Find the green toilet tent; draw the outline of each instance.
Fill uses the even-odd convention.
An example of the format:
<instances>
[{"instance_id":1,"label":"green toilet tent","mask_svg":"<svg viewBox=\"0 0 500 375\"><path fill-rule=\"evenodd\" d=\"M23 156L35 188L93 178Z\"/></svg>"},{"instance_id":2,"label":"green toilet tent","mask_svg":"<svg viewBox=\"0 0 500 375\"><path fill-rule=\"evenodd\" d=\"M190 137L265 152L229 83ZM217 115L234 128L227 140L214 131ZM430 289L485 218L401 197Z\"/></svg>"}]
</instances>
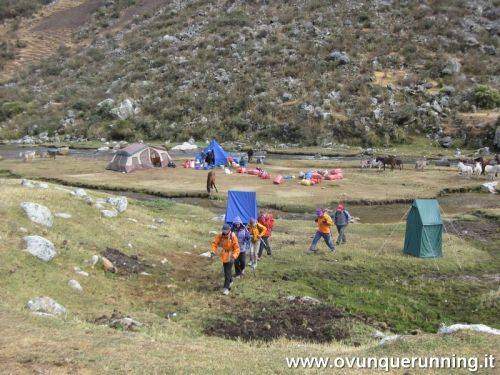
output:
<instances>
[{"instance_id":1,"label":"green toilet tent","mask_svg":"<svg viewBox=\"0 0 500 375\"><path fill-rule=\"evenodd\" d=\"M442 238L443 224L441 218L439 205L437 200L433 199L418 199L414 201L407 217L405 240L403 252L420 258L434 258L442 256Z\"/></svg>"}]
</instances>

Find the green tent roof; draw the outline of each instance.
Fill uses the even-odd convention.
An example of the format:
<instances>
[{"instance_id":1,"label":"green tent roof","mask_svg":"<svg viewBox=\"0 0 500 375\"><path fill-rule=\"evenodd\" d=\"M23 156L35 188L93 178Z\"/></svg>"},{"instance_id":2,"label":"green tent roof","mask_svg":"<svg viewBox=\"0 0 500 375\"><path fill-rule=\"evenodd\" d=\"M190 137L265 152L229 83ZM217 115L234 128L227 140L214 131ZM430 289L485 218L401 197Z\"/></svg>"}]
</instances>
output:
<instances>
[{"instance_id":1,"label":"green tent roof","mask_svg":"<svg viewBox=\"0 0 500 375\"><path fill-rule=\"evenodd\" d=\"M433 199L418 199L414 201L413 206L417 208L420 219L423 225L438 225L442 224L439 205L437 200Z\"/></svg>"}]
</instances>

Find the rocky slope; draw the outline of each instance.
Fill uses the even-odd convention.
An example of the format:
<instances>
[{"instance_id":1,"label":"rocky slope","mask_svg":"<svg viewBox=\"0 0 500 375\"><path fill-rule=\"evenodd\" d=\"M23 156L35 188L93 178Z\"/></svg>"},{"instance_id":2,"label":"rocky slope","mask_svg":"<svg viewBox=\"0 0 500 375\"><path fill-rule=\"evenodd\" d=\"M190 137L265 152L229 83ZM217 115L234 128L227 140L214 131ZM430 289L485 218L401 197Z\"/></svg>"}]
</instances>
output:
<instances>
[{"instance_id":1,"label":"rocky slope","mask_svg":"<svg viewBox=\"0 0 500 375\"><path fill-rule=\"evenodd\" d=\"M432 139L453 136L451 145L492 146L500 103L497 47L500 30L498 3L491 1L450 0L413 2L384 0L331 2L326 0L273 2L265 1L144 1L104 1L85 25L73 27L72 42L89 41L78 48L60 48L56 54L16 74L0 88L0 138L14 138L46 132L66 137L132 139L158 138L175 140L200 139L216 136L225 140L252 142L258 141L298 143L306 145L328 145L334 141L369 146L410 141L413 135L425 135Z\"/></svg>"}]
</instances>

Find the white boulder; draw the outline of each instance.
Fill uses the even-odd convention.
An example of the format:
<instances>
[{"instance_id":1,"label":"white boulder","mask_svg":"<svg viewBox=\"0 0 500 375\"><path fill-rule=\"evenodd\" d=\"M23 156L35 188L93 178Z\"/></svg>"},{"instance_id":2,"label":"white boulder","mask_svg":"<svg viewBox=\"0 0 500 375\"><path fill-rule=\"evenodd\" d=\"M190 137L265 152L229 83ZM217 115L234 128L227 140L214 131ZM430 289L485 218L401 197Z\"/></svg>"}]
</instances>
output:
<instances>
[{"instance_id":1,"label":"white boulder","mask_svg":"<svg viewBox=\"0 0 500 375\"><path fill-rule=\"evenodd\" d=\"M134 100L128 98L121 102L119 106L112 109L111 108L111 113L118 117L119 119L124 120L129 118L140 112L140 108Z\"/></svg>"},{"instance_id":2,"label":"white boulder","mask_svg":"<svg viewBox=\"0 0 500 375\"><path fill-rule=\"evenodd\" d=\"M20 206L25 212L29 219L35 223L43 225L47 227L52 227L53 223L53 218L50 210L46 207L42 205L36 203L28 202L23 202Z\"/></svg>"},{"instance_id":3,"label":"white boulder","mask_svg":"<svg viewBox=\"0 0 500 375\"><path fill-rule=\"evenodd\" d=\"M59 315L65 315L67 311L64 307L49 297L37 297L28 301L26 307L31 311L40 315L52 316Z\"/></svg>"},{"instance_id":4,"label":"white boulder","mask_svg":"<svg viewBox=\"0 0 500 375\"><path fill-rule=\"evenodd\" d=\"M118 211L114 210L101 210L101 215L106 218L113 218L118 216Z\"/></svg>"},{"instance_id":5,"label":"white boulder","mask_svg":"<svg viewBox=\"0 0 500 375\"><path fill-rule=\"evenodd\" d=\"M76 188L71 194L76 196L79 197L86 197L87 195L86 191L84 189L80 188Z\"/></svg>"},{"instance_id":6,"label":"white boulder","mask_svg":"<svg viewBox=\"0 0 500 375\"><path fill-rule=\"evenodd\" d=\"M68 286L74 290L78 292L83 292L83 289L78 281L73 279L70 279L68 282Z\"/></svg>"},{"instance_id":7,"label":"white boulder","mask_svg":"<svg viewBox=\"0 0 500 375\"><path fill-rule=\"evenodd\" d=\"M26 242L26 249L29 253L43 261L49 261L54 258L57 254L55 247L52 242L40 236L34 235L32 236L26 236L22 239Z\"/></svg>"},{"instance_id":8,"label":"white boulder","mask_svg":"<svg viewBox=\"0 0 500 375\"><path fill-rule=\"evenodd\" d=\"M121 196L117 197L109 197L106 202L114 206L119 213L123 212L127 209L128 205L128 201L126 197L124 196Z\"/></svg>"}]
</instances>

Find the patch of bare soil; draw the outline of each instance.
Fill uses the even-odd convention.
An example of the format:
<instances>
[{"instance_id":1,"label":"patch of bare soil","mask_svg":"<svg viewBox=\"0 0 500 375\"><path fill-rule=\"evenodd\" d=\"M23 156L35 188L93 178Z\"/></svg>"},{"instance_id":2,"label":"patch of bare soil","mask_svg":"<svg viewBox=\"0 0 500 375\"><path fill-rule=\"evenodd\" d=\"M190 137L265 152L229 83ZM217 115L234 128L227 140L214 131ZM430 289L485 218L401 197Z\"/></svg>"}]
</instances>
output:
<instances>
[{"instance_id":1,"label":"patch of bare soil","mask_svg":"<svg viewBox=\"0 0 500 375\"><path fill-rule=\"evenodd\" d=\"M93 13L102 6L104 5L105 1L103 0L89 0L80 5L57 12L45 18L33 28L33 31L44 31L60 29L75 29L82 26L90 20Z\"/></svg>"},{"instance_id":2,"label":"patch of bare soil","mask_svg":"<svg viewBox=\"0 0 500 375\"><path fill-rule=\"evenodd\" d=\"M255 340L270 341L282 337L286 337L290 339L303 340L320 343L345 340L350 337L350 331L346 323L346 316L343 311L334 307L322 304L314 304L304 303L298 300L262 306L252 312L243 310L235 311L226 319L219 319L209 322L205 330L205 334L232 339L240 338L246 341Z\"/></svg>"},{"instance_id":3,"label":"patch of bare soil","mask_svg":"<svg viewBox=\"0 0 500 375\"><path fill-rule=\"evenodd\" d=\"M500 240L500 227L499 223L493 220L457 220L445 223L446 230L450 233L457 234L466 239L470 239L486 243Z\"/></svg>"},{"instance_id":4,"label":"patch of bare soil","mask_svg":"<svg viewBox=\"0 0 500 375\"><path fill-rule=\"evenodd\" d=\"M101 255L111 261L118 271L118 274L137 274L145 271L150 268L150 266L140 261L137 255L129 256L117 249L107 247L105 251L101 252Z\"/></svg>"}]
</instances>

